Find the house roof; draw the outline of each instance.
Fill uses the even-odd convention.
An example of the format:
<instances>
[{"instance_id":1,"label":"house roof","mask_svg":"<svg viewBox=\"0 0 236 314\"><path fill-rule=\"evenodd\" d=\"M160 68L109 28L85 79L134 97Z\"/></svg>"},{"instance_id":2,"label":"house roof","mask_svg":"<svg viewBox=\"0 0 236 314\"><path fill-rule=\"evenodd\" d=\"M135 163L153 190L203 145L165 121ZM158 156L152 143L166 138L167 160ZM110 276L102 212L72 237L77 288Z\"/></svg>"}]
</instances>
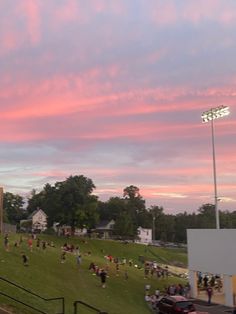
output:
<instances>
[{"instance_id":1,"label":"house roof","mask_svg":"<svg viewBox=\"0 0 236 314\"><path fill-rule=\"evenodd\" d=\"M47 217L46 213L41 209L38 208L38 209L32 212L28 217L28 219L32 219L34 215L38 213L40 211Z\"/></svg>"},{"instance_id":2,"label":"house roof","mask_svg":"<svg viewBox=\"0 0 236 314\"><path fill-rule=\"evenodd\" d=\"M99 223L96 227L96 229L105 229L109 230L111 229L109 225L110 224L114 224L115 222L113 219L111 220L104 220Z\"/></svg>"}]
</instances>

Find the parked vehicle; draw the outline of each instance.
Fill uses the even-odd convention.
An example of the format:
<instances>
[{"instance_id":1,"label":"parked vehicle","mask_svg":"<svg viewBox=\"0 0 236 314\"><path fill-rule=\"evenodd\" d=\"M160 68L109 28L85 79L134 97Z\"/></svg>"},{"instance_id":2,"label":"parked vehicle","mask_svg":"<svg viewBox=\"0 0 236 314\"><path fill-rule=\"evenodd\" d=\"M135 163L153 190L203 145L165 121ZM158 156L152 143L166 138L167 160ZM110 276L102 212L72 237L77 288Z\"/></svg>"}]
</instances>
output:
<instances>
[{"instance_id":1,"label":"parked vehicle","mask_svg":"<svg viewBox=\"0 0 236 314\"><path fill-rule=\"evenodd\" d=\"M160 300L158 304L159 314L183 314L190 313L192 314L196 311L193 303L184 297L179 295L176 295L172 296L165 296Z\"/></svg>"}]
</instances>

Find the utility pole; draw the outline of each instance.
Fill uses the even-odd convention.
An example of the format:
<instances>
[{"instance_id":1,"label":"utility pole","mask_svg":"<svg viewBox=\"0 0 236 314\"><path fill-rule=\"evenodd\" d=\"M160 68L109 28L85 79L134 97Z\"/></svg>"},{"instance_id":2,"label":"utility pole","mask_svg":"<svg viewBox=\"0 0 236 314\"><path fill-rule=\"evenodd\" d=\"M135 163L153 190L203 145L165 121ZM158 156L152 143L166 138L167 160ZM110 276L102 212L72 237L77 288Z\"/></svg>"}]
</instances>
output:
<instances>
[{"instance_id":1,"label":"utility pole","mask_svg":"<svg viewBox=\"0 0 236 314\"><path fill-rule=\"evenodd\" d=\"M3 234L3 187L0 187L0 234Z\"/></svg>"},{"instance_id":2,"label":"utility pole","mask_svg":"<svg viewBox=\"0 0 236 314\"><path fill-rule=\"evenodd\" d=\"M153 222L152 235L152 239L154 243L155 240L155 220L156 218L154 212L153 215Z\"/></svg>"}]
</instances>

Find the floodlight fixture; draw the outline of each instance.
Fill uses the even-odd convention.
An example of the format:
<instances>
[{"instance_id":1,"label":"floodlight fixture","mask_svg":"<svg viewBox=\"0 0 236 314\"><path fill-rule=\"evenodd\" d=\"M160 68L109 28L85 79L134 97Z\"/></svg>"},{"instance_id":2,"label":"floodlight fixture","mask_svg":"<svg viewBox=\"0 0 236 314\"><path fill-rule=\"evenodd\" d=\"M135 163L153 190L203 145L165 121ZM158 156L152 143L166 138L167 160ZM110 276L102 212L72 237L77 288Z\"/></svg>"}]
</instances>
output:
<instances>
[{"instance_id":1,"label":"floodlight fixture","mask_svg":"<svg viewBox=\"0 0 236 314\"><path fill-rule=\"evenodd\" d=\"M214 184L214 196L215 204L216 224L216 229L220 229L219 214L218 207L218 203L219 199L217 195L217 189L216 170L215 151L214 131L214 120L229 115L230 111L229 112L229 107L224 105L223 105L216 107L202 113L201 118L202 118L202 122L205 123L210 121L211 123L212 143L213 166Z\"/></svg>"},{"instance_id":2,"label":"floodlight fixture","mask_svg":"<svg viewBox=\"0 0 236 314\"><path fill-rule=\"evenodd\" d=\"M202 113L201 118L202 116L202 122L205 123L213 120L216 119L229 115L229 107L227 106L221 105L221 106L214 108L211 109Z\"/></svg>"}]
</instances>

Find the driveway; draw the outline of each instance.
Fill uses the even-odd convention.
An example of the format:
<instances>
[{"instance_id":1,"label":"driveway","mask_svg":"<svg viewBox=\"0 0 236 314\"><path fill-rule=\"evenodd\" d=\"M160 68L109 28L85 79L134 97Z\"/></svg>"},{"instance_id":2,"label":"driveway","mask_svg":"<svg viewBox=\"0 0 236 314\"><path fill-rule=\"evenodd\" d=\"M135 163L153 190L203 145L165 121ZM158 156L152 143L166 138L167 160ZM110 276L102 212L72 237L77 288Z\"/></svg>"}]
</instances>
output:
<instances>
[{"instance_id":1,"label":"driveway","mask_svg":"<svg viewBox=\"0 0 236 314\"><path fill-rule=\"evenodd\" d=\"M210 314L231 314L232 312L232 308L224 306L224 305L213 304L209 306L208 304L207 306L207 302L197 300L193 300L193 302L195 305L197 311L206 312L208 312Z\"/></svg>"}]
</instances>

